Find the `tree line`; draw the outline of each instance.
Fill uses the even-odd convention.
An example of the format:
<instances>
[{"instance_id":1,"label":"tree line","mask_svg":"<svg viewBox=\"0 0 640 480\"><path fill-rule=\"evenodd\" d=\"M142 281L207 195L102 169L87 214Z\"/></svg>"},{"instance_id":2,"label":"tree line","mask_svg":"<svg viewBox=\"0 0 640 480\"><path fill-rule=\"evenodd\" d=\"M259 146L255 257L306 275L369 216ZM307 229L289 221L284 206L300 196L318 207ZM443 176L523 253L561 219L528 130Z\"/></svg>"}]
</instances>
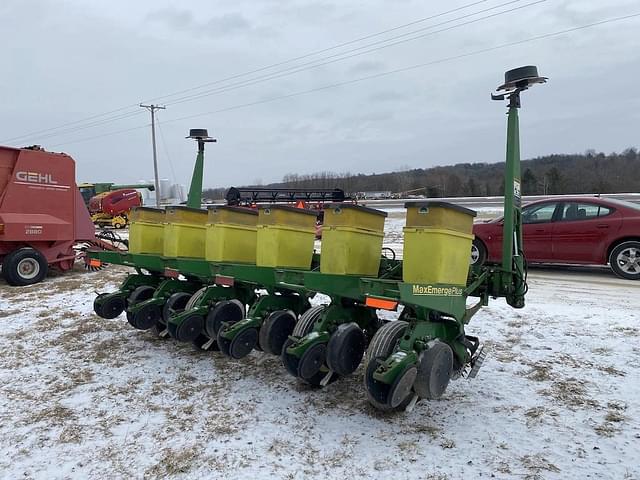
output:
<instances>
[{"instance_id":1,"label":"tree line","mask_svg":"<svg viewBox=\"0 0 640 480\"><path fill-rule=\"evenodd\" d=\"M504 195L504 172L505 162L497 163L462 163L450 166L412 169L376 174L335 173L326 171L309 174L290 173L284 176L281 182L270 184L264 187L341 189L350 194L371 191L389 191L401 195L416 194L432 197L479 196ZM522 190L524 195L640 192L640 154L636 148L628 148L622 152L606 154L592 150L579 154L557 154L539 157L523 161L521 167ZM223 198L226 189L209 189L204 191L204 198L217 199Z\"/></svg>"}]
</instances>

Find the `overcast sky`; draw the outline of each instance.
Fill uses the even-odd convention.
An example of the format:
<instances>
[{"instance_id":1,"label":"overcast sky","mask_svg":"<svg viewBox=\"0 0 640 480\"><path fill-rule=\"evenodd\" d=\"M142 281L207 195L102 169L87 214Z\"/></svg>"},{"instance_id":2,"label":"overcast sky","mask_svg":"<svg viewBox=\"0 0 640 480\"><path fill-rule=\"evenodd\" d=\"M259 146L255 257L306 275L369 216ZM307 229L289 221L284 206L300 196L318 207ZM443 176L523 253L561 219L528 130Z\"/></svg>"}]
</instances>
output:
<instances>
[{"instance_id":1,"label":"overcast sky","mask_svg":"<svg viewBox=\"0 0 640 480\"><path fill-rule=\"evenodd\" d=\"M589 148L609 152L640 145L640 17L453 60L457 56L640 11L639 0L548 0L525 7L533 1L488 0L432 20L418 21L469 4L474 0L292 0L178 1L1 0L0 5L0 143L18 146L37 143L50 150L67 152L77 160L77 180L128 182L153 178L149 114L135 104L202 85L210 85L158 101L168 107L159 113L158 151L161 177L188 184L195 155L195 145L185 138L190 128L206 128L220 143L208 146L204 185L210 187L277 181L285 174L324 171L366 173L476 161L495 162L504 159L505 106L489 100L489 93L501 82L506 69L528 64L538 65L541 74L550 77L549 83L524 94L521 114L522 154L525 158L552 153L581 152ZM233 80L225 79L410 23L415 24ZM429 62L433 65L273 101L266 100ZM361 55L295 73L296 66L324 63L357 48ZM421 38L367 53L393 36L405 39L427 34ZM172 102L207 90L211 94L193 101ZM519 10L484 19L480 18L522 6ZM60 129L26 135L81 120ZM195 118L175 120L186 116L215 111ZM110 115L83 120L120 108ZM280 76L264 82L266 74ZM121 134L104 135L136 127Z\"/></svg>"}]
</instances>

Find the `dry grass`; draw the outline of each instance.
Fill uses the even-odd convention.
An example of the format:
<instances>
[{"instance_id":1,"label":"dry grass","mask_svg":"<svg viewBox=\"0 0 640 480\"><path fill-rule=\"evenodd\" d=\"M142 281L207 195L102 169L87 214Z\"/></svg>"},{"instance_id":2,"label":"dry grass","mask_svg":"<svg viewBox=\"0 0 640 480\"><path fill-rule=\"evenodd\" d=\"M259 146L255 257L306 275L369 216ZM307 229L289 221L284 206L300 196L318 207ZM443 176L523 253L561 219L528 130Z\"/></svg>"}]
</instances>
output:
<instances>
[{"instance_id":1,"label":"dry grass","mask_svg":"<svg viewBox=\"0 0 640 480\"><path fill-rule=\"evenodd\" d=\"M16 315L22 312L22 310L18 309L10 309L6 310L0 310L0 318L3 318L10 317L14 315Z\"/></svg>"},{"instance_id":2,"label":"dry grass","mask_svg":"<svg viewBox=\"0 0 640 480\"><path fill-rule=\"evenodd\" d=\"M174 476L180 474L186 474L199 462L199 458L201 454L201 448L194 446L179 449L169 448L162 449L161 458L159 462L145 471L145 476L152 478L158 478Z\"/></svg>"},{"instance_id":3,"label":"dry grass","mask_svg":"<svg viewBox=\"0 0 640 480\"><path fill-rule=\"evenodd\" d=\"M555 380L549 389L539 391L540 394L551 398L558 403L570 408L593 408L599 406L598 402L588 396L586 386L588 382L574 378L566 378L568 379Z\"/></svg>"},{"instance_id":4,"label":"dry grass","mask_svg":"<svg viewBox=\"0 0 640 480\"><path fill-rule=\"evenodd\" d=\"M559 473L560 469L540 454L534 455L525 455L520 460L522 466L529 472L524 478L534 479L535 478L541 478L540 473L544 472Z\"/></svg>"}]
</instances>

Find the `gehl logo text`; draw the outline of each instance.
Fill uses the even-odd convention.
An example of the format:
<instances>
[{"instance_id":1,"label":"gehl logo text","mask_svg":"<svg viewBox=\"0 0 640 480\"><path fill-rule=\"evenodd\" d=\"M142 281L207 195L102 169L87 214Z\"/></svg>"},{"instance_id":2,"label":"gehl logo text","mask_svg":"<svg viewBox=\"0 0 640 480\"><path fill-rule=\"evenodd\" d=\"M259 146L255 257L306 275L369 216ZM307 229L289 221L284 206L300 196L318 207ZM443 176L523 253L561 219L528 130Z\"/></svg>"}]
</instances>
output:
<instances>
[{"instance_id":1,"label":"gehl logo text","mask_svg":"<svg viewBox=\"0 0 640 480\"><path fill-rule=\"evenodd\" d=\"M56 185L59 183L54 180L52 174L48 173L31 172L21 171L16 172L16 179L22 182L51 185Z\"/></svg>"}]
</instances>

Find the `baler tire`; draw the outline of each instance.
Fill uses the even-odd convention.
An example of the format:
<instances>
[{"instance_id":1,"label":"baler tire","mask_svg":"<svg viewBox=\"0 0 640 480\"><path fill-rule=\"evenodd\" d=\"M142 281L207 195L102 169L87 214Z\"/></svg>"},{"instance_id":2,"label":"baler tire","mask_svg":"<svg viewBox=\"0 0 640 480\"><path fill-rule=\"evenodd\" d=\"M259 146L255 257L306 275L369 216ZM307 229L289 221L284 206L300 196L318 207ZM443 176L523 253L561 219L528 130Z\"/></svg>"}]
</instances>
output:
<instances>
[{"instance_id":1,"label":"baler tire","mask_svg":"<svg viewBox=\"0 0 640 480\"><path fill-rule=\"evenodd\" d=\"M9 285L14 286L26 286L38 283L46 277L48 270L48 262L42 253L37 250L30 247L23 247L6 255L2 264L2 272L3 276ZM21 263L29 260L35 272L30 276L21 275L20 268Z\"/></svg>"},{"instance_id":2,"label":"baler tire","mask_svg":"<svg viewBox=\"0 0 640 480\"><path fill-rule=\"evenodd\" d=\"M365 357L365 369L364 382L368 400L376 409L383 411L388 411L395 410L388 403L389 394L392 386L378 382L373 378L373 374L378 366L378 360L386 360L393 352L398 341L402 336L408 327L408 322L400 320L396 320L387 323L378 330L374 336L367 350ZM410 400L410 397L397 406L399 407L406 406Z\"/></svg>"}]
</instances>

